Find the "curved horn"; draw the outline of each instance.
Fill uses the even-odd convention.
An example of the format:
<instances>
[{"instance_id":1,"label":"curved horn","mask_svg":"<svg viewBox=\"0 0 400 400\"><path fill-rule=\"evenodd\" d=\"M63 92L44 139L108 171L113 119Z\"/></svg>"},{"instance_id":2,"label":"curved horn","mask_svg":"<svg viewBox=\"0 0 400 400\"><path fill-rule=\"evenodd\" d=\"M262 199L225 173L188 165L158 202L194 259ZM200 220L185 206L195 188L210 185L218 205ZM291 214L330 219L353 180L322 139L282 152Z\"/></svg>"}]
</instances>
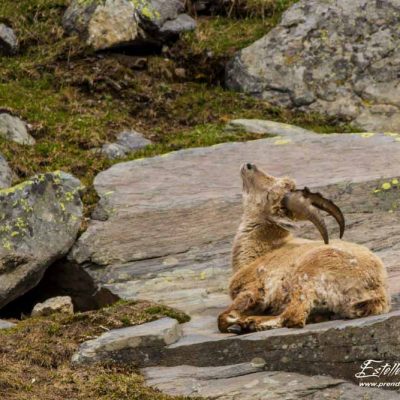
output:
<instances>
[{"instance_id":1,"label":"curved horn","mask_svg":"<svg viewBox=\"0 0 400 400\"><path fill-rule=\"evenodd\" d=\"M290 212L292 219L304 220L308 220L314 224L320 233L326 245L329 243L329 237L326 225L324 221L322 216L316 207L314 207L310 199L304 196L303 191L295 191L293 192L287 193L283 199L283 206Z\"/></svg>"},{"instance_id":2,"label":"curved horn","mask_svg":"<svg viewBox=\"0 0 400 400\"><path fill-rule=\"evenodd\" d=\"M303 191L304 197L309 198L314 206L326 212L335 218L340 228L340 238L342 238L345 230L345 219L343 214L339 207L330 200L325 198L319 193L312 193L307 186Z\"/></svg>"}]
</instances>

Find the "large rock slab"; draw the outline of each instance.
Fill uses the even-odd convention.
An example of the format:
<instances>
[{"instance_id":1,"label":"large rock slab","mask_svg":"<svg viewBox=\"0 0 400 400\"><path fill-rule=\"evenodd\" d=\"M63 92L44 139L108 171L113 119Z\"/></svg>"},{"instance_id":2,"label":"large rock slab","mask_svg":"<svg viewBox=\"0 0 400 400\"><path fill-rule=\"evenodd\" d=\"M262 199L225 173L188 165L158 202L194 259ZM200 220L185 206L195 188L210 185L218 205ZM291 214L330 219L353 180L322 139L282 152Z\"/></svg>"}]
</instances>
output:
<instances>
[{"instance_id":1,"label":"large rock slab","mask_svg":"<svg viewBox=\"0 0 400 400\"><path fill-rule=\"evenodd\" d=\"M61 172L55 172L36 176L12 188L0 190L0 308L25 293L37 284L50 264L67 253L76 239L80 226L83 208L80 196L81 185L79 180L68 174Z\"/></svg>"},{"instance_id":2,"label":"large rock slab","mask_svg":"<svg viewBox=\"0 0 400 400\"><path fill-rule=\"evenodd\" d=\"M141 261L170 256L162 265L165 270L177 265L187 252L209 244L213 247L221 241L231 238L236 229L240 217L241 185L238 171L242 162L253 161L274 175L289 175L295 178L300 186L305 185L313 187L348 181L360 182L398 174L397 161L400 155L400 144L394 136L380 134L322 135L305 133L286 136L284 140L278 137L243 143L229 143L206 148L184 150L157 157L117 164L97 176L94 185L101 198L99 208L106 221L93 221L74 247L69 258L81 264L86 263L96 266L119 265L130 262L138 262L138 270ZM106 275L112 268L101 268L98 275Z\"/></svg>"},{"instance_id":3,"label":"large rock slab","mask_svg":"<svg viewBox=\"0 0 400 400\"><path fill-rule=\"evenodd\" d=\"M77 34L90 46L96 50L100 50L119 46L153 44L159 45L172 38L176 37L182 32L195 29L195 21L184 13L184 7L181 1L177 0L166 1L156 0L107 0L103 2L96 0L83 1L79 0L73 0L63 18L63 26L68 34Z\"/></svg>"},{"instance_id":4,"label":"large rock slab","mask_svg":"<svg viewBox=\"0 0 400 400\"><path fill-rule=\"evenodd\" d=\"M400 0L379 1L357 0L350 2L346 0L301 0L290 8L283 16L281 23L261 39L237 54L227 68L227 84L230 88L246 92L267 100L272 104L307 111L316 111L321 113L344 118L366 129L399 131L400 122L400 107L399 84L397 73L400 61Z\"/></svg>"},{"instance_id":5,"label":"large rock slab","mask_svg":"<svg viewBox=\"0 0 400 400\"><path fill-rule=\"evenodd\" d=\"M202 397L223 400L237 399L244 400L267 400L327 399L357 400L362 399L366 400L383 399L399 399L399 394L372 388L363 388L339 379L334 379L326 376L318 375L311 377L295 373L272 371L264 371L262 362L256 360L252 363L244 363L221 367L212 367L202 368L185 365L178 367L155 367L142 370L147 384L170 395L180 396Z\"/></svg>"},{"instance_id":6,"label":"large rock slab","mask_svg":"<svg viewBox=\"0 0 400 400\"><path fill-rule=\"evenodd\" d=\"M187 363L200 366L214 362L218 365L249 361L244 353L236 353L236 360L229 358L230 348L222 345L228 337L217 333L216 315L229 304L227 286L231 274L230 255L232 240L241 216L241 185L238 168L242 162L251 161L275 175L289 175L297 179L299 186L307 185L322 192L341 206L347 218L346 239L366 245L382 257L389 271L389 283L395 311L398 307L400 290L400 251L398 162L400 151L399 135L365 133L346 135L320 135L284 124L256 121L237 121L230 125L238 129L258 129L258 133L272 133L279 136L245 143L229 143L202 149L193 149L175 152L168 155L118 164L96 176L95 187L101 198L94 220L90 222L88 230L80 237L69 255L70 261L82 265L95 280L123 298L153 300L182 309L191 315L191 321L183 326L183 338L153 358L147 358L148 365L179 365ZM325 347L335 354L338 335L323 336L335 326L347 326L356 341L372 329L370 325L348 327L345 321L335 321L318 333L330 345ZM383 335L385 341L376 341L376 354L369 348L363 354L384 355L392 343ZM318 235L310 224L301 224L298 235L316 239ZM295 342L302 336L290 330L277 346ZM252 354L256 356L271 341L269 336L259 342ZM140 364L143 360L131 351L120 356ZM327 368L323 369L324 362L320 361L318 373L336 373L325 358ZM336 225L330 219L328 225L332 237L339 234ZM356 350L349 365L359 365ZM228 341L234 348L243 346L239 337L236 342ZM315 332L306 327L301 333L313 336ZM213 357L218 346L223 346L217 357ZM321 351L320 360L330 355ZM287 363L297 369L298 363ZM204 360L204 364L196 364L196 360ZM273 364L277 368L283 368L282 364Z\"/></svg>"}]
</instances>

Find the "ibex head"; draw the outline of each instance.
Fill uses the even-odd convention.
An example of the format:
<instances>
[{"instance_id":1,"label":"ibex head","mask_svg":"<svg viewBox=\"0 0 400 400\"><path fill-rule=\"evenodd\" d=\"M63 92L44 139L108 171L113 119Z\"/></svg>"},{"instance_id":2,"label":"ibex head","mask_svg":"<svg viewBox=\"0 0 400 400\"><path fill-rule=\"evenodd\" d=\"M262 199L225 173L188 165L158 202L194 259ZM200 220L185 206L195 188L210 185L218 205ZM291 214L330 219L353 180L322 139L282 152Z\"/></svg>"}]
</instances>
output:
<instances>
[{"instance_id":1,"label":"ibex head","mask_svg":"<svg viewBox=\"0 0 400 400\"><path fill-rule=\"evenodd\" d=\"M301 190L296 190L296 184L291 178L276 178L267 174L259 169L253 164L247 163L241 166L241 174L243 182L243 191L244 211L254 219L260 221L267 219L282 226L282 221L286 218L293 220L309 220L314 224L320 233L325 243L329 244L329 235L322 215L319 210L325 211L336 219L340 228L340 237L344 235L345 223L344 217L341 211L332 201L325 198L319 193L313 193L306 187ZM284 222L282 227L286 228Z\"/></svg>"}]
</instances>

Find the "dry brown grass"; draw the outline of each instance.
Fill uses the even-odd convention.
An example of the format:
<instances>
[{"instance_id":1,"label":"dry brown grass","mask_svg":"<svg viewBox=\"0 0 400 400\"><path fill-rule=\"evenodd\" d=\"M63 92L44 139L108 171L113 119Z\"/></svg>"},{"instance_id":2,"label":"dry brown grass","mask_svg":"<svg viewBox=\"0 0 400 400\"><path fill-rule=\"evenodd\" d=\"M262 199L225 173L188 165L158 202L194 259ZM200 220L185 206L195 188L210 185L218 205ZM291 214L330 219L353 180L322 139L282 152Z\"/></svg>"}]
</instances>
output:
<instances>
[{"instance_id":1,"label":"dry brown grass","mask_svg":"<svg viewBox=\"0 0 400 400\"><path fill-rule=\"evenodd\" d=\"M165 400L173 398L146 387L141 377L133 365L100 364L88 367L71 367L70 359L80 343L100 335L105 330L144 323L167 315L186 322L187 317L166 307L153 305L147 302L122 302L107 308L97 311L76 314L72 316L57 315L45 318L34 318L19 322L17 328L0 331L0 399L5 400L145 400Z\"/></svg>"}]
</instances>

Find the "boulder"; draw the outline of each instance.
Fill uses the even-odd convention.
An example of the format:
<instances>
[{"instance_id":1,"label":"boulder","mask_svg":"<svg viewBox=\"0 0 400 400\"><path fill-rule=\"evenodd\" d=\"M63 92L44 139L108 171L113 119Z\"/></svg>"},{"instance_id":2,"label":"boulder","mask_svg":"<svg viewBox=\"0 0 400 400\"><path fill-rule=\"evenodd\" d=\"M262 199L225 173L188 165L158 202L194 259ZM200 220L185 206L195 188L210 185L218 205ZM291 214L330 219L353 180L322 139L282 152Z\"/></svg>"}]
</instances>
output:
<instances>
[{"instance_id":1,"label":"boulder","mask_svg":"<svg viewBox=\"0 0 400 400\"><path fill-rule=\"evenodd\" d=\"M0 136L6 140L13 141L20 144L27 145L35 145L35 140L28 132L26 124L20 118L11 115L7 113L0 113Z\"/></svg>"},{"instance_id":2,"label":"boulder","mask_svg":"<svg viewBox=\"0 0 400 400\"><path fill-rule=\"evenodd\" d=\"M67 253L75 241L80 227L83 210L80 194L81 186L80 181L68 174L61 172L54 172L36 176L31 179L11 188L0 190L0 308L33 288L41 279L47 267Z\"/></svg>"},{"instance_id":3,"label":"boulder","mask_svg":"<svg viewBox=\"0 0 400 400\"><path fill-rule=\"evenodd\" d=\"M309 112L316 112L345 119L367 130L384 131L398 131L400 126L400 83L398 79L398 72L400 65L400 4L398 0L379 1L357 0L350 2L346 0L301 0L292 6L283 16L280 24L255 43L239 52L229 64L226 73L226 83L229 88L245 92L276 105Z\"/></svg>"},{"instance_id":4,"label":"boulder","mask_svg":"<svg viewBox=\"0 0 400 400\"><path fill-rule=\"evenodd\" d=\"M134 131L125 131L118 134L116 143L109 143L102 146L101 152L107 156L108 158L113 159L125 157L129 153L141 149L153 143L151 141L143 137L143 135L138 132Z\"/></svg>"},{"instance_id":5,"label":"boulder","mask_svg":"<svg viewBox=\"0 0 400 400\"><path fill-rule=\"evenodd\" d=\"M15 54L18 50L18 41L16 36L13 30L9 27L2 23L0 23L0 54L5 55L11 55Z\"/></svg>"},{"instance_id":6,"label":"boulder","mask_svg":"<svg viewBox=\"0 0 400 400\"><path fill-rule=\"evenodd\" d=\"M67 296L59 296L48 299L42 303L39 303L35 305L31 313L31 317L42 316L48 316L55 313L72 314L74 313L73 303L71 297Z\"/></svg>"},{"instance_id":7,"label":"boulder","mask_svg":"<svg viewBox=\"0 0 400 400\"><path fill-rule=\"evenodd\" d=\"M11 185L13 177L13 173L4 157L0 154L0 189L8 188Z\"/></svg>"},{"instance_id":8,"label":"boulder","mask_svg":"<svg viewBox=\"0 0 400 400\"><path fill-rule=\"evenodd\" d=\"M73 0L63 16L63 24L65 31L69 34L77 34L90 46L96 50L100 50L119 46L151 44L160 45L184 32L195 28L195 21L187 15L183 14L185 8L180 0L165 1L161 0L106 0L102 2L95 0L88 0L83 2L79 0Z\"/></svg>"}]
</instances>

